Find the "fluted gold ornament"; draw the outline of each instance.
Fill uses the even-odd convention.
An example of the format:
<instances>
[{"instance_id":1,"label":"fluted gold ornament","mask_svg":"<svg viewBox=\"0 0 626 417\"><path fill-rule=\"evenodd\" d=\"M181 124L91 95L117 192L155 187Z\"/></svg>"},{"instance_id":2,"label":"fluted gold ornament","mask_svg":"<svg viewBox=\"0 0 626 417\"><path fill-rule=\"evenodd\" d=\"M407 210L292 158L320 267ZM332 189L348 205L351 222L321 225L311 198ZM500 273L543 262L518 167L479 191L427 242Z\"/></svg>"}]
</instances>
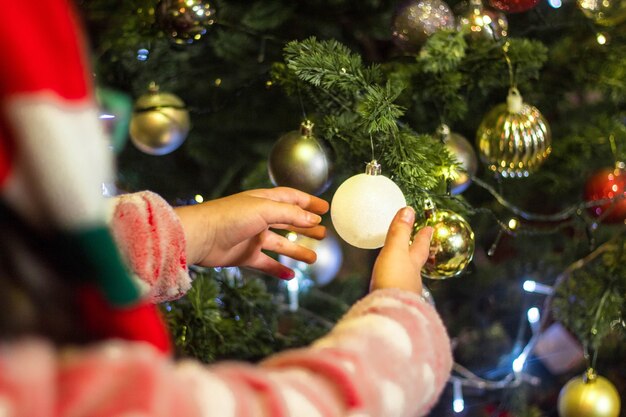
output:
<instances>
[{"instance_id":1,"label":"fluted gold ornament","mask_svg":"<svg viewBox=\"0 0 626 417\"><path fill-rule=\"evenodd\" d=\"M521 95L516 88L510 88L507 102L496 106L484 117L477 131L477 144L481 160L487 165L489 169L505 177L518 177L527 176L534 171L541 165L551 152L551 134L549 126L546 120L537 108L523 102Z\"/></svg>"},{"instance_id":2,"label":"fluted gold ornament","mask_svg":"<svg viewBox=\"0 0 626 417\"><path fill-rule=\"evenodd\" d=\"M460 275L470 263L473 257L475 244L473 232L469 224L463 217L452 211L443 209L436 209L428 202L426 213L427 218L426 225L434 228L430 246L429 256L422 270L422 276L432 279L446 279Z\"/></svg>"},{"instance_id":3,"label":"fluted gold ornament","mask_svg":"<svg viewBox=\"0 0 626 417\"><path fill-rule=\"evenodd\" d=\"M461 193L467 189L471 183L471 177L476 174L478 166L478 159L475 151L472 145L466 138L459 134L451 131L447 125L441 124L437 130L437 135L444 144L448 151L460 162L462 170L456 172L452 180L451 189L451 194L456 195Z\"/></svg>"},{"instance_id":4,"label":"fluted gold ornament","mask_svg":"<svg viewBox=\"0 0 626 417\"><path fill-rule=\"evenodd\" d=\"M393 24L392 33L395 43L402 49L408 52L418 52L422 46L431 35L440 30L445 29L455 29L455 18L449 6L443 0L409 0L399 7L393 19Z\"/></svg>"},{"instance_id":5,"label":"fluted gold ornament","mask_svg":"<svg viewBox=\"0 0 626 417\"><path fill-rule=\"evenodd\" d=\"M596 375L592 369L589 369L584 376L572 378L561 390L558 399L558 412L560 417L618 417L620 413L621 402L619 393L614 385L607 379L601 376Z\"/></svg>"},{"instance_id":6,"label":"fluted gold ornament","mask_svg":"<svg viewBox=\"0 0 626 417\"><path fill-rule=\"evenodd\" d=\"M508 35L508 21L504 13L488 8L484 7L481 0L470 0L470 2L465 4L459 11L457 19L457 29L464 31L469 36L473 38L485 38L494 40L498 40Z\"/></svg>"},{"instance_id":7,"label":"fluted gold ornament","mask_svg":"<svg viewBox=\"0 0 626 417\"><path fill-rule=\"evenodd\" d=\"M190 118L184 102L177 96L173 94L160 92L157 85L152 83L147 94L141 96L136 100L130 124L130 134L131 140L136 147L147 154L156 155L164 155L176 150L185 140L190 128Z\"/></svg>"},{"instance_id":8,"label":"fluted gold ornament","mask_svg":"<svg viewBox=\"0 0 626 417\"><path fill-rule=\"evenodd\" d=\"M314 195L318 195L325 191L331 183L332 176L332 165L327 148L313 136L313 123L308 120L302 123L299 131L291 131L280 137L271 150L268 163L268 173L273 184L279 186L286 186L298 189Z\"/></svg>"},{"instance_id":9,"label":"fluted gold ornament","mask_svg":"<svg viewBox=\"0 0 626 417\"><path fill-rule=\"evenodd\" d=\"M577 4L586 17L590 18L597 24L605 26L614 26L625 21L626 21L626 0L577 0Z\"/></svg>"}]
</instances>

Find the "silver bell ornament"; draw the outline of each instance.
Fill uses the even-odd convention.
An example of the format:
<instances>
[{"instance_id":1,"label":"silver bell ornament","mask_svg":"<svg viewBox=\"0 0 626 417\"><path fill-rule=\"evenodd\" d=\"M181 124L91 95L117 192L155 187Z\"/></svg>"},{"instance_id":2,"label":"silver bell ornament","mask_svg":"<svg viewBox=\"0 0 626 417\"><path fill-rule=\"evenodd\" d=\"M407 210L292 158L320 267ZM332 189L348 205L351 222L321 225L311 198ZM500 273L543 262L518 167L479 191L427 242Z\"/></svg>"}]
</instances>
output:
<instances>
[{"instance_id":1,"label":"silver bell ornament","mask_svg":"<svg viewBox=\"0 0 626 417\"><path fill-rule=\"evenodd\" d=\"M484 117L477 131L477 144L481 159L488 167L492 171L504 177L526 177L540 166L551 153L551 131L546 120L537 108L523 102L521 95L516 88L511 88L507 98L507 102L496 106Z\"/></svg>"},{"instance_id":2,"label":"silver bell ornament","mask_svg":"<svg viewBox=\"0 0 626 417\"><path fill-rule=\"evenodd\" d=\"M481 0L471 0L463 5L457 14L457 30L466 32L466 35L472 38L485 38L493 40L498 40L508 36L508 22L504 13L488 8L484 7Z\"/></svg>"},{"instance_id":3,"label":"silver bell ornament","mask_svg":"<svg viewBox=\"0 0 626 417\"><path fill-rule=\"evenodd\" d=\"M452 211L443 209L436 209L429 199L426 203L425 214L427 219L425 225L434 228L430 246L429 256L422 269L422 276L427 278L440 280L455 277L462 273L472 260L475 246L474 234L469 224L463 217Z\"/></svg>"},{"instance_id":4,"label":"silver bell ornament","mask_svg":"<svg viewBox=\"0 0 626 417\"><path fill-rule=\"evenodd\" d=\"M186 138L190 128L190 118L184 102L177 96L173 94L160 92L157 85L152 83L147 94L141 96L135 101L132 117L130 123L130 136L133 143L139 150L151 155L164 155L172 152L182 145Z\"/></svg>"},{"instance_id":5,"label":"silver bell ornament","mask_svg":"<svg viewBox=\"0 0 626 417\"><path fill-rule=\"evenodd\" d=\"M389 178L381 174L381 167L375 159L367 164L365 173L352 176L342 183L335 192L331 202L331 217L334 228L341 238L349 244L358 248L367 249L375 249L383 246L390 224L398 210L406 206L406 200L400 188Z\"/></svg>"},{"instance_id":6,"label":"silver bell ornament","mask_svg":"<svg viewBox=\"0 0 626 417\"><path fill-rule=\"evenodd\" d=\"M456 171L451 182L451 194L456 195L461 193L467 189L471 183L471 178L476 174L478 167L478 159L475 151L472 145L466 138L459 134L451 131L447 125L443 124L437 128L437 135L451 155L453 155L461 165L462 171Z\"/></svg>"},{"instance_id":7,"label":"silver bell ornament","mask_svg":"<svg viewBox=\"0 0 626 417\"><path fill-rule=\"evenodd\" d=\"M410 53L418 52L428 38L436 32L443 29L449 29L451 30L455 28L455 18L449 6L443 0L409 0L398 9L393 19L392 35L396 44L403 50Z\"/></svg>"},{"instance_id":8,"label":"silver bell ornament","mask_svg":"<svg viewBox=\"0 0 626 417\"><path fill-rule=\"evenodd\" d=\"M285 134L276 142L270 152L268 163L268 171L270 179L275 186L283 186L295 188L308 193L318 195L324 192L330 184L332 179L332 165L327 148L313 136L313 123L308 120L302 123L299 131L292 131Z\"/></svg>"}]
</instances>

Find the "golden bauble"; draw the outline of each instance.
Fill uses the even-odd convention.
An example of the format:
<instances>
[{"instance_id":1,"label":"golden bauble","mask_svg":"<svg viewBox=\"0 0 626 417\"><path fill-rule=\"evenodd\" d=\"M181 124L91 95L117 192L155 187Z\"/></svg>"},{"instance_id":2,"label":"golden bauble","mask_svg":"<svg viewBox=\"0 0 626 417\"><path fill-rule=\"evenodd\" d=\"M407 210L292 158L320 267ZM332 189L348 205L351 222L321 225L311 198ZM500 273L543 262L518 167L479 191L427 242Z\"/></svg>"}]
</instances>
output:
<instances>
[{"instance_id":1,"label":"golden bauble","mask_svg":"<svg viewBox=\"0 0 626 417\"><path fill-rule=\"evenodd\" d=\"M455 29L455 18L449 6L443 0L409 0L399 8L394 17L393 22L393 30L392 34L395 42L399 47L405 51L413 53L418 52L422 46L431 35L440 30L445 29Z\"/></svg>"},{"instance_id":2,"label":"golden bauble","mask_svg":"<svg viewBox=\"0 0 626 417\"><path fill-rule=\"evenodd\" d=\"M457 15L457 29L464 32L472 38L485 38L493 40L498 40L508 36L508 22L506 16L502 12L484 7L481 0L470 0L469 4L464 4Z\"/></svg>"},{"instance_id":3,"label":"golden bauble","mask_svg":"<svg viewBox=\"0 0 626 417\"><path fill-rule=\"evenodd\" d=\"M331 183L332 165L327 148L312 135L313 122L307 121L302 123L300 131L291 131L280 137L271 150L268 163L268 172L273 185L292 187L311 194L318 195L324 192Z\"/></svg>"},{"instance_id":4,"label":"golden bauble","mask_svg":"<svg viewBox=\"0 0 626 417\"><path fill-rule=\"evenodd\" d=\"M429 256L422 270L422 275L427 278L434 279L446 279L460 275L472 260L475 245L473 232L468 222L461 216L449 210L442 209L426 212L428 217L426 225L434 228L433 235L431 240Z\"/></svg>"},{"instance_id":5,"label":"golden bauble","mask_svg":"<svg viewBox=\"0 0 626 417\"><path fill-rule=\"evenodd\" d=\"M130 125L130 136L133 143L140 150L151 155L164 155L176 150L185 140L190 128L189 114L183 101L174 94L159 92L157 86L152 83L148 93L139 97L135 103Z\"/></svg>"},{"instance_id":6,"label":"golden bauble","mask_svg":"<svg viewBox=\"0 0 626 417\"><path fill-rule=\"evenodd\" d=\"M208 27L215 23L215 10L211 5L208 0L161 0L156 9L156 17L158 25L168 34L175 43L180 44L190 44L200 39L207 31Z\"/></svg>"},{"instance_id":7,"label":"golden bauble","mask_svg":"<svg viewBox=\"0 0 626 417\"><path fill-rule=\"evenodd\" d=\"M478 161L476 153L471 143L466 138L459 134L451 131L449 127L444 124L437 129L437 135L444 144L449 153L454 156L461 165L462 170L456 172L451 185L451 194L456 195L461 193L467 189L471 183L471 177L476 174L478 167Z\"/></svg>"},{"instance_id":8,"label":"golden bauble","mask_svg":"<svg viewBox=\"0 0 626 417\"><path fill-rule=\"evenodd\" d=\"M561 390L558 399L558 411L560 417L618 417L620 413L620 396L614 385L607 379L601 376L597 376L592 373L590 378L588 370L587 375L571 379Z\"/></svg>"},{"instance_id":9,"label":"golden bauble","mask_svg":"<svg viewBox=\"0 0 626 417\"><path fill-rule=\"evenodd\" d=\"M538 109L523 102L518 90L512 87L507 98L507 102L496 106L484 117L477 131L477 144L481 160L487 165L490 170L506 177L520 177L527 176L534 171L541 165L551 152L551 133L548 123Z\"/></svg>"},{"instance_id":10,"label":"golden bauble","mask_svg":"<svg viewBox=\"0 0 626 417\"><path fill-rule=\"evenodd\" d=\"M626 0L577 0L578 6L585 15L599 25L608 26L614 26L626 20Z\"/></svg>"}]
</instances>

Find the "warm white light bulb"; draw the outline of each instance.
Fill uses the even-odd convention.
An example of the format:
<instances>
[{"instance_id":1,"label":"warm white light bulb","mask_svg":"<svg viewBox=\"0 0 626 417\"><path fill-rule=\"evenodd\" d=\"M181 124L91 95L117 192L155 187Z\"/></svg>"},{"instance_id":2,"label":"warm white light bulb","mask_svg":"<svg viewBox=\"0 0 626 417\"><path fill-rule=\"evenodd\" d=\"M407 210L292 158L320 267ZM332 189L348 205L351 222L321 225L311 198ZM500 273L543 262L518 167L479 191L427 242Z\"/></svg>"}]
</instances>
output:
<instances>
[{"instance_id":1,"label":"warm white light bulb","mask_svg":"<svg viewBox=\"0 0 626 417\"><path fill-rule=\"evenodd\" d=\"M341 238L353 246L364 249L375 249L383 246L390 223L398 210L406 206L406 200L400 188L390 179L382 175L359 174L350 178L340 185L332 199L331 206L331 216L334 227Z\"/></svg>"}]
</instances>

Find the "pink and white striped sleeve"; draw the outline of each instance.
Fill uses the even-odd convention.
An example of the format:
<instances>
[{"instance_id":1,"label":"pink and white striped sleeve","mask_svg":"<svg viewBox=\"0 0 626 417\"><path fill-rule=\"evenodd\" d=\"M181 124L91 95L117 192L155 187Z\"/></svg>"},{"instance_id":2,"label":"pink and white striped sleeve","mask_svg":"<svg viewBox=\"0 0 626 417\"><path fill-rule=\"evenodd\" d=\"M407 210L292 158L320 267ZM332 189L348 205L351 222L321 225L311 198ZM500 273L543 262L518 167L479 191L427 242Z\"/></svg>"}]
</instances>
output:
<instances>
[{"instance_id":1,"label":"pink and white striped sleeve","mask_svg":"<svg viewBox=\"0 0 626 417\"><path fill-rule=\"evenodd\" d=\"M452 362L449 340L442 322L433 308L415 295L398 290L378 290L357 303L326 337L320 339L310 347L276 354L258 365L230 362L207 366L191 360L174 363L146 344L116 341L64 355L58 368L59 416L96 417L127 414L149 416L183 415L191 417L312 417L367 416L371 417L418 416L426 414L436 402L448 378Z\"/></svg>"}]
</instances>

